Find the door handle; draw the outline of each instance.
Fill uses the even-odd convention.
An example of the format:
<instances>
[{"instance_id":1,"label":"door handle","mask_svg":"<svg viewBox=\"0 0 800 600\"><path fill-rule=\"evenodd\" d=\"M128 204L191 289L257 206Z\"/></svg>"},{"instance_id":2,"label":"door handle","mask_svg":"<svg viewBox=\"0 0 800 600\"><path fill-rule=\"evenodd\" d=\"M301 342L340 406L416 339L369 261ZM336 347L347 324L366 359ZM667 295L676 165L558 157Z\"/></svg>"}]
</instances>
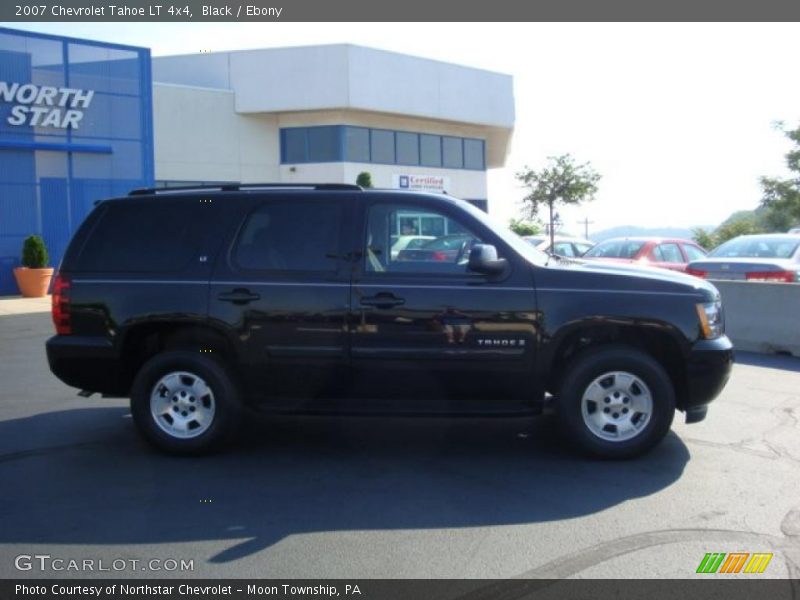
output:
<instances>
[{"instance_id":1,"label":"door handle","mask_svg":"<svg viewBox=\"0 0 800 600\"><path fill-rule=\"evenodd\" d=\"M373 296L368 296L360 298L360 304L364 306L369 306L381 309L386 309L405 304L405 299L397 297L390 293L380 293Z\"/></svg>"},{"instance_id":2,"label":"door handle","mask_svg":"<svg viewBox=\"0 0 800 600\"><path fill-rule=\"evenodd\" d=\"M246 304L260 299L260 294L251 293L248 289L238 288L228 292L221 292L217 297L220 301L231 302L238 305Z\"/></svg>"}]
</instances>

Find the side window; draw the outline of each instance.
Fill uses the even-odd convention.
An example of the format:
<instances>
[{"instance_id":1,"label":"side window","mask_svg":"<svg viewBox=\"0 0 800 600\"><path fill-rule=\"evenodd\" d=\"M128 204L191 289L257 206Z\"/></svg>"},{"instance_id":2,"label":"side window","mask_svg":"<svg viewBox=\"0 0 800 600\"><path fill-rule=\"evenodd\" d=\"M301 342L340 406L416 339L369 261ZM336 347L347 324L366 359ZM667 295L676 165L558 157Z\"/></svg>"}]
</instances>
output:
<instances>
[{"instance_id":1,"label":"side window","mask_svg":"<svg viewBox=\"0 0 800 600\"><path fill-rule=\"evenodd\" d=\"M446 215L433 210L413 206L391 205L374 205L369 210L367 226L366 247L364 254L366 272L441 274L465 274L470 251L474 245L481 242L478 236L460 223ZM392 240L402 240L404 236L415 236L415 243L398 250L392 251Z\"/></svg>"},{"instance_id":2,"label":"side window","mask_svg":"<svg viewBox=\"0 0 800 600\"><path fill-rule=\"evenodd\" d=\"M250 215L237 241L233 254L233 262L238 267L249 270L334 272L337 267L336 257L339 248L341 217L341 207L333 203L312 203L299 200L267 202Z\"/></svg>"},{"instance_id":3,"label":"side window","mask_svg":"<svg viewBox=\"0 0 800 600\"><path fill-rule=\"evenodd\" d=\"M196 203L162 200L158 202L111 201L81 251L76 270L85 271L130 272L176 272L183 269L199 256L203 237L208 225L206 213L196 209Z\"/></svg>"},{"instance_id":4,"label":"side window","mask_svg":"<svg viewBox=\"0 0 800 600\"><path fill-rule=\"evenodd\" d=\"M582 256L592 248L592 246L588 244L580 243L576 243L575 246L577 256Z\"/></svg>"},{"instance_id":5,"label":"side window","mask_svg":"<svg viewBox=\"0 0 800 600\"><path fill-rule=\"evenodd\" d=\"M706 254L704 251L690 244L684 244L683 248L684 248L686 254L689 261L699 260L705 258Z\"/></svg>"},{"instance_id":6,"label":"side window","mask_svg":"<svg viewBox=\"0 0 800 600\"><path fill-rule=\"evenodd\" d=\"M569 257L574 257L575 255L571 242L556 242L554 246L554 253L560 256Z\"/></svg>"},{"instance_id":7,"label":"side window","mask_svg":"<svg viewBox=\"0 0 800 600\"><path fill-rule=\"evenodd\" d=\"M661 258L656 259L663 262L676 263L683 263L684 261L683 257L677 244L673 243L666 243L658 246L655 250L660 250Z\"/></svg>"}]
</instances>

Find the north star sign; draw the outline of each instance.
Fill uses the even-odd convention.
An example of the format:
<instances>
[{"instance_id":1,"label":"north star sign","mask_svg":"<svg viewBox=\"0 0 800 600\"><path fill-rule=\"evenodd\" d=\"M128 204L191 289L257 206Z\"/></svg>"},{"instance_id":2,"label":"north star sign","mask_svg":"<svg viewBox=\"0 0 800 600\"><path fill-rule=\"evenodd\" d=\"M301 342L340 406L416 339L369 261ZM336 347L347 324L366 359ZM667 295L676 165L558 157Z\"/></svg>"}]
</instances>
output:
<instances>
[{"instance_id":1,"label":"north star sign","mask_svg":"<svg viewBox=\"0 0 800 600\"><path fill-rule=\"evenodd\" d=\"M94 95L94 91L63 87L41 86L29 83L25 84L0 81L0 101L14 104L6 120L9 125L16 126L49 127L78 129L84 114L83 110L89 107Z\"/></svg>"}]
</instances>

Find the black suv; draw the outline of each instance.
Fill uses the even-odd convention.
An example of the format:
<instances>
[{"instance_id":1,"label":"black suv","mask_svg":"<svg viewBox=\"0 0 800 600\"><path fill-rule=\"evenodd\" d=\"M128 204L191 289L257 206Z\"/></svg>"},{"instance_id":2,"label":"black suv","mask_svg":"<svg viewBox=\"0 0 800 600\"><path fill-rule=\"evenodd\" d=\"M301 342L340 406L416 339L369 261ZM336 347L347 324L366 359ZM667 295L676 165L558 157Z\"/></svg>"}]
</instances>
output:
<instances>
[{"instance_id":1,"label":"black suv","mask_svg":"<svg viewBox=\"0 0 800 600\"><path fill-rule=\"evenodd\" d=\"M101 202L75 233L53 285L53 318L58 333L46 343L50 368L63 382L89 393L131 398L132 417L145 438L165 451L187 454L207 451L230 437L245 408L283 413L531 415L551 402L568 436L583 449L602 457L631 457L650 449L667 434L677 407L689 422L700 421L729 378L734 352L725 332L718 290L702 279L666 271L567 260L546 256L469 204L444 195L372 190L338 184L289 186L264 184L169 190L136 190L128 197ZM417 254L391 249L408 234L423 237L433 250Z\"/></svg>"}]
</instances>

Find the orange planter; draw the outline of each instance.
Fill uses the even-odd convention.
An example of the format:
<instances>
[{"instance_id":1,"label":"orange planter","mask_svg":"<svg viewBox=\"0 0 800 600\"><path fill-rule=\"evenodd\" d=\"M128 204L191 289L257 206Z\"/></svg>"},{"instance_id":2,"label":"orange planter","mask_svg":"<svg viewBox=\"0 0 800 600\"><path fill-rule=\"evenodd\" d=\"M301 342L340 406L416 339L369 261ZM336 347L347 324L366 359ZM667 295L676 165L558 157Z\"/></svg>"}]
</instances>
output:
<instances>
[{"instance_id":1,"label":"orange planter","mask_svg":"<svg viewBox=\"0 0 800 600\"><path fill-rule=\"evenodd\" d=\"M14 275L21 294L25 297L43 297L47 295L54 268L47 268L33 269L25 267L18 267L14 269Z\"/></svg>"}]
</instances>

